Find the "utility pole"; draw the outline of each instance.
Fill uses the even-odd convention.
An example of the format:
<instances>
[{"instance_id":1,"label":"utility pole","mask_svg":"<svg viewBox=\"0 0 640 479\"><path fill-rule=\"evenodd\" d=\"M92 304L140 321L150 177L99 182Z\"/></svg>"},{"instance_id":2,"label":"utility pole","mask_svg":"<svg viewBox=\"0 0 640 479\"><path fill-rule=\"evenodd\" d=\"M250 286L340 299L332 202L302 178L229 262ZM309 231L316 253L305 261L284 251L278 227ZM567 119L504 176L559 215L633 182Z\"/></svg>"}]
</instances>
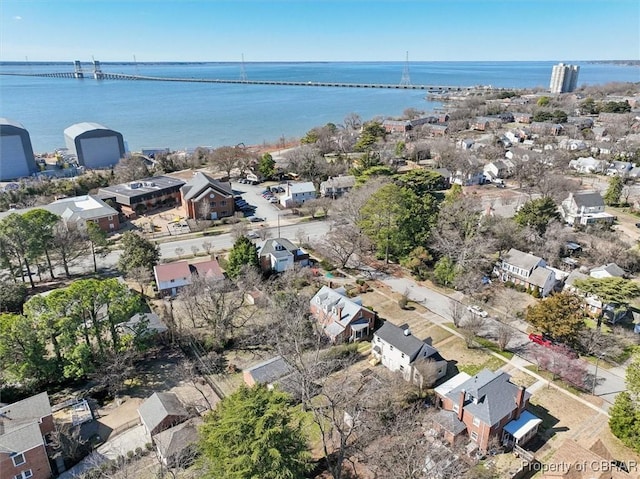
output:
<instances>
[{"instance_id":1,"label":"utility pole","mask_svg":"<svg viewBox=\"0 0 640 479\"><path fill-rule=\"evenodd\" d=\"M596 360L594 377L592 387L591 394L594 395L597 382L598 368L600 358L601 360L605 355L605 353L602 353L598 355Z\"/></svg>"},{"instance_id":2,"label":"utility pole","mask_svg":"<svg viewBox=\"0 0 640 479\"><path fill-rule=\"evenodd\" d=\"M247 81L247 76L245 68L244 57L243 53L241 57L240 74L240 81L245 82Z\"/></svg>"},{"instance_id":3,"label":"utility pole","mask_svg":"<svg viewBox=\"0 0 640 479\"><path fill-rule=\"evenodd\" d=\"M407 86L411 85L409 66L408 52L407 50L406 55L405 63L400 83L401 86Z\"/></svg>"}]
</instances>

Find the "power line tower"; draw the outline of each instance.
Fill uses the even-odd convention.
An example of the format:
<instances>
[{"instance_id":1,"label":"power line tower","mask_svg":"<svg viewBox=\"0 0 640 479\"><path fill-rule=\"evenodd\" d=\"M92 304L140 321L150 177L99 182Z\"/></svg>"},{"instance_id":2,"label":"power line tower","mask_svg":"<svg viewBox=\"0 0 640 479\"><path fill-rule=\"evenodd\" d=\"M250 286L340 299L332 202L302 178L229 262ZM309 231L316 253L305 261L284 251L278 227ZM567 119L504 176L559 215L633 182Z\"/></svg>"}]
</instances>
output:
<instances>
[{"instance_id":1,"label":"power line tower","mask_svg":"<svg viewBox=\"0 0 640 479\"><path fill-rule=\"evenodd\" d=\"M242 57L240 69L240 81L245 82L247 81L247 76L245 68L244 60L244 56L242 53Z\"/></svg>"},{"instance_id":2,"label":"power line tower","mask_svg":"<svg viewBox=\"0 0 640 479\"><path fill-rule=\"evenodd\" d=\"M406 58L404 67L401 78L400 83L401 86L406 86L411 85L409 66L408 52L406 52Z\"/></svg>"}]
</instances>

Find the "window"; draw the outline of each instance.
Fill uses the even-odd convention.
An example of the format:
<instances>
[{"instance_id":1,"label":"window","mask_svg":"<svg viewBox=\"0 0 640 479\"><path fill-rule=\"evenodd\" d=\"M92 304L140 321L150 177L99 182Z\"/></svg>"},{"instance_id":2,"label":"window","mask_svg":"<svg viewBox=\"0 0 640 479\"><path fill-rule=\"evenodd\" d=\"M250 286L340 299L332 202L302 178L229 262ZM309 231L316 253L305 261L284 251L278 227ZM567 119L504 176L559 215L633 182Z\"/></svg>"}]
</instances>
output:
<instances>
[{"instance_id":1,"label":"window","mask_svg":"<svg viewBox=\"0 0 640 479\"><path fill-rule=\"evenodd\" d=\"M401 353L401 358L405 358L405 354L403 353Z\"/></svg>"},{"instance_id":2,"label":"window","mask_svg":"<svg viewBox=\"0 0 640 479\"><path fill-rule=\"evenodd\" d=\"M216 203L217 202L213 201L211 203L210 201L210 206L212 207L216 207Z\"/></svg>"},{"instance_id":3,"label":"window","mask_svg":"<svg viewBox=\"0 0 640 479\"><path fill-rule=\"evenodd\" d=\"M390 350L394 350L394 347L390 345L390 347L389 345Z\"/></svg>"},{"instance_id":4,"label":"window","mask_svg":"<svg viewBox=\"0 0 640 479\"><path fill-rule=\"evenodd\" d=\"M14 479L27 479L32 477L33 475L32 470L30 469L23 471L19 474L15 476L14 475Z\"/></svg>"},{"instance_id":5,"label":"window","mask_svg":"<svg viewBox=\"0 0 640 479\"><path fill-rule=\"evenodd\" d=\"M226 206L227 203L226 200L222 200L221 202L221 206Z\"/></svg>"},{"instance_id":6,"label":"window","mask_svg":"<svg viewBox=\"0 0 640 479\"><path fill-rule=\"evenodd\" d=\"M14 466L18 466L23 464L27 461L26 460L23 453L15 453L11 455L11 456Z\"/></svg>"},{"instance_id":7,"label":"window","mask_svg":"<svg viewBox=\"0 0 640 479\"><path fill-rule=\"evenodd\" d=\"M475 417L474 416L473 422L473 426L477 426L476 427L480 425L480 421L479 418Z\"/></svg>"},{"instance_id":8,"label":"window","mask_svg":"<svg viewBox=\"0 0 640 479\"><path fill-rule=\"evenodd\" d=\"M399 371L404 371L404 366L402 365L400 365L399 369L401 370Z\"/></svg>"},{"instance_id":9,"label":"window","mask_svg":"<svg viewBox=\"0 0 640 479\"><path fill-rule=\"evenodd\" d=\"M112 221L113 220L113 216L111 215L107 217L108 221Z\"/></svg>"},{"instance_id":10,"label":"window","mask_svg":"<svg viewBox=\"0 0 640 479\"><path fill-rule=\"evenodd\" d=\"M453 407L453 411L457 413L459 412L459 406L458 404L454 404Z\"/></svg>"},{"instance_id":11,"label":"window","mask_svg":"<svg viewBox=\"0 0 640 479\"><path fill-rule=\"evenodd\" d=\"M477 442L478 438L478 433L474 431L471 434L471 439L476 442Z\"/></svg>"}]
</instances>

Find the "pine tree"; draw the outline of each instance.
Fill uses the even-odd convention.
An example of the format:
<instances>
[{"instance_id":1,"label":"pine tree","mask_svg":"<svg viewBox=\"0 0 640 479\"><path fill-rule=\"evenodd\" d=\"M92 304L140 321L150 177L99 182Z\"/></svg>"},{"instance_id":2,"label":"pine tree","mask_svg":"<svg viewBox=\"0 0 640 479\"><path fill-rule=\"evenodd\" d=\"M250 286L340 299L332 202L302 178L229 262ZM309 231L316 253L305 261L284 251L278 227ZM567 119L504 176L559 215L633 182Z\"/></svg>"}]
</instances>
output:
<instances>
[{"instance_id":1,"label":"pine tree","mask_svg":"<svg viewBox=\"0 0 640 479\"><path fill-rule=\"evenodd\" d=\"M300 479L310 470L310 456L307 444L298 419L287 395L277 390L268 390L264 385L251 388L244 386L233 394L225 398L205 417L205 421L200 431L200 447L209 478L220 479Z\"/></svg>"},{"instance_id":2,"label":"pine tree","mask_svg":"<svg viewBox=\"0 0 640 479\"><path fill-rule=\"evenodd\" d=\"M236 278L240 273L243 267L246 265L250 267L258 267L259 263L257 251L257 247L245 236L241 236L235 241L234 245L229 254L226 272L230 278Z\"/></svg>"},{"instance_id":3,"label":"pine tree","mask_svg":"<svg viewBox=\"0 0 640 479\"><path fill-rule=\"evenodd\" d=\"M623 181L621 177L617 176L612 176L609 182L608 188L604 195L603 199L606 205L610 206L614 206L619 204L621 198L623 187Z\"/></svg>"}]
</instances>

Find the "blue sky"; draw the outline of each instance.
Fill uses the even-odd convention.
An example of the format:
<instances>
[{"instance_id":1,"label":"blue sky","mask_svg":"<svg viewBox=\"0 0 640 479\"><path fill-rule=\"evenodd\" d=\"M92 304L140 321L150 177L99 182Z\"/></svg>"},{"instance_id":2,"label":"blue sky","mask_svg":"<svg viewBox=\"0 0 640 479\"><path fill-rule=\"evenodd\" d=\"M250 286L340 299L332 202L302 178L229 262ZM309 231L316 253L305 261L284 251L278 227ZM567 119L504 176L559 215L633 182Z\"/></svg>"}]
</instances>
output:
<instances>
[{"instance_id":1,"label":"blue sky","mask_svg":"<svg viewBox=\"0 0 640 479\"><path fill-rule=\"evenodd\" d=\"M633 0L275 0L0 0L0 60L5 61L90 61L92 56L102 61L133 61L134 54L138 62L165 61L240 61L243 55L246 62L259 61L403 61L408 51L410 61L539 60L640 59L640 1Z\"/></svg>"}]
</instances>

